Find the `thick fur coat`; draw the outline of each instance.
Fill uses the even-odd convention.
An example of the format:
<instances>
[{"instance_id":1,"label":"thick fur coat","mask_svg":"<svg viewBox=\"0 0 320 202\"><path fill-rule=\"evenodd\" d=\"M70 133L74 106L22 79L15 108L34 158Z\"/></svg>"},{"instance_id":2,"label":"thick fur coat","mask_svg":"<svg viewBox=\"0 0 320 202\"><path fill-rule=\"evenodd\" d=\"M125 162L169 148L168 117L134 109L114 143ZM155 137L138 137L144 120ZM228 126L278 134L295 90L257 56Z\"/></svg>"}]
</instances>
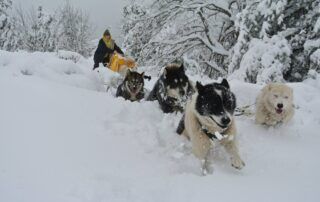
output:
<instances>
[{"instance_id":1,"label":"thick fur coat","mask_svg":"<svg viewBox=\"0 0 320 202\"><path fill-rule=\"evenodd\" d=\"M134 101L139 101L144 98L145 95L144 90L144 73L133 72L129 69L128 68L124 81L117 87L116 97L118 97L120 96L127 100Z\"/></svg>"},{"instance_id":2,"label":"thick fur coat","mask_svg":"<svg viewBox=\"0 0 320 202\"><path fill-rule=\"evenodd\" d=\"M261 91L257 98L256 103L256 111L255 120L257 124L263 124L271 126L281 123L286 123L291 120L294 114L293 97L293 90L285 84L277 83L272 83L265 86Z\"/></svg>"},{"instance_id":3,"label":"thick fur coat","mask_svg":"<svg viewBox=\"0 0 320 202\"><path fill-rule=\"evenodd\" d=\"M194 91L193 87L185 73L183 65L175 64L168 64L165 68L162 74L155 84L147 99L147 100L152 101L157 100L163 112L167 113L176 112L178 111L183 112L186 102L191 95Z\"/></svg>"},{"instance_id":4,"label":"thick fur coat","mask_svg":"<svg viewBox=\"0 0 320 202\"><path fill-rule=\"evenodd\" d=\"M236 102L234 94L229 89L229 83L224 79L220 84L216 83L203 86L197 82L196 87L197 91L188 102L186 108L185 113L177 129L177 133L185 135L191 142L194 155L202 161L202 167L203 173L212 172L211 164L212 158L210 158L211 150L213 146L212 141L216 141L223 145L231 158L231 163L233 167L240 169L245 165L240 156L238 151L236 139L236 128L233 113L236 106ZM212 139L209 134L213 136L218 133L224 137L218 140L216 139Z\"/></svg>"}]
</instances>

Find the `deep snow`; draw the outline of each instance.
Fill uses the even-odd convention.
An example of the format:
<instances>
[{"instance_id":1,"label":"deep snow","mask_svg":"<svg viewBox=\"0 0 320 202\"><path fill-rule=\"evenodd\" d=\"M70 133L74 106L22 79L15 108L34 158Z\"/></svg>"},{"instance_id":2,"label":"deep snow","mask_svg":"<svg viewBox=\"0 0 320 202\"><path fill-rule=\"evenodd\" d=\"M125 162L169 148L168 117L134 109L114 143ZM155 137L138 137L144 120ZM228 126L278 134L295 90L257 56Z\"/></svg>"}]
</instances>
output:
<instances>
[{"instance_id":1,"label":"deep snow","mask_svg":"<svg viewBox=\"0 0 320 202\"><path fill-rule=\"evenodd\" d=\"M128 201L132 202L151 201L244 201L291 201L319 201L320 195L319 181L320 123L320 75L314 80L310 79L302 83L293 83L289 84L294 90L296 112L293 120L287 125L268 128L254 124L253 117L236 117L240 152L247 166L241 172L233 169L227 156L221 146L215 149L214 173L204 177L200 175L200 162L190 153L190 142L174 133L182 114L163 114L155 102L132 103L113 96L112 91L106 92L103 84L109 82L115 76L106 70L101 70L100 74L91 71L92 61L81 58L77 63L61 59L53 53L11 53L0 51L0 201L7 202L29 201L34 202L67 201ZM237 97L239 106L252 104L262 86L244 83L233 79L230 86ZM146 81L147 88L151 88L156 78L150 82ZM101 81L101 72L106 75L106 82ZM207 79L202 79L202 83L213 82ZM193 80L202 78L194 76Z\"/></svg>"}]
</instances>

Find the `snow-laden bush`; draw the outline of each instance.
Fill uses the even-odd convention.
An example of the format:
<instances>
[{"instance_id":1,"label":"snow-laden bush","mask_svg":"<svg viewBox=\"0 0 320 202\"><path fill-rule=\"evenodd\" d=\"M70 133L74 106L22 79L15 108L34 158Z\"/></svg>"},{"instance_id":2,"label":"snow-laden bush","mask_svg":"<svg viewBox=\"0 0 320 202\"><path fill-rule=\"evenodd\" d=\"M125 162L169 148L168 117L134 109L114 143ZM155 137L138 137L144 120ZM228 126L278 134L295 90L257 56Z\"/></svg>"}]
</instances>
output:
<instances>
[{"instance_id":1,"label":"snow-laden bush","mask_svg":"<svg viewBox=\"0 0 320 202\"><path fill-rule=\"evenodd\" d=\"M320 72L320 49L317 49L310 57L310 69L314 70L318 72Z\"/></svg>"},{"instance_id":2,"label":"snow-laden bush","mask_svg":"<svg viewBox=\"0 0 320 202\"><path fill-rule=\"evenodd\" d=\"M240 68L233 73L232 76L244 81L252 83L260 83L279 82L283 81L283 74L287 72L290 66L290 60L291 50L287 40L284 38L276 35L271 38L259 39L252 39L249 45L247 52L243 55L242 60L240 64Z\"/></svg>"},{"instance_id":3,"label":"snow-laden bush","mask_svg":"<svg viewBox=\"0 0 320 202\"><path fill-rule=\"evenodd\" d=\"M312 65L310 63L310 56L316 49L320 48L320 34L319 29L320 5L318 0L281 0L277 1L265 0L261 1L251 2L244 10L237 15L236 26L239 33L237 41L232 50L228 72L232 73L238 69L247 68L241 66L244 55L246 55L250 44L252 47L252 41L256 39L265 40L268 38L272 38L275 36L283 36L288 42L291 51L290 55L291 61L288 67L277 71L282 71L283 77L286 81L301 81L307 78L308 71ZM249 79L249 82L254 82L256 79ZM255 74L255 72L250 74Z\"/></svg>"}]
</instances>

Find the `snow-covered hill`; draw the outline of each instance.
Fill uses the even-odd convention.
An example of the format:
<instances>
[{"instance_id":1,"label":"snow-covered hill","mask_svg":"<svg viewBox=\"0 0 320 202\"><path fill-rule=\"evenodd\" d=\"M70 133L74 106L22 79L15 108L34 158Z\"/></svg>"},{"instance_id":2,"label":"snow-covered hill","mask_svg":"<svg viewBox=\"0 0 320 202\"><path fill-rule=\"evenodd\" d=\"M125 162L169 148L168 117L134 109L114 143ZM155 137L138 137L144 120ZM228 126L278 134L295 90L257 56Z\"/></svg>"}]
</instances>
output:
<instances>
[{"instance_id":1,"label":"snow-covered hill","mask_svg":"<svg viewBox=\"0 0 320 202\"><path fill-rule=\"evenodd\" d=\"M320 77L300 83L289 84L294 90L295 101L297 109L294 119L287 125L271 128L255 125L252 117L237 117L238 134L240 151L247 165L241 172L230 167L230 162L222 148L217 148L214 164L214 174L204 177L200 175L199 162L191 153L189 142L174 133L181 114L162 114L156 102L131 103L104 91L104 86L99 75L91 71L92 61L80 58L76 64L71 61L60 59L54 53L11 53L0 51L0 201L6 202L31 201L29 202L111 201L145 202L154 201L191 201L267 201L318 201L320 197L319 180L320 154ZM254 103L256 95L262 87L233 80L231 86L236 95L240 106ZM154 81L146 84L150 89Z\"/></svg>"}]
</instances>

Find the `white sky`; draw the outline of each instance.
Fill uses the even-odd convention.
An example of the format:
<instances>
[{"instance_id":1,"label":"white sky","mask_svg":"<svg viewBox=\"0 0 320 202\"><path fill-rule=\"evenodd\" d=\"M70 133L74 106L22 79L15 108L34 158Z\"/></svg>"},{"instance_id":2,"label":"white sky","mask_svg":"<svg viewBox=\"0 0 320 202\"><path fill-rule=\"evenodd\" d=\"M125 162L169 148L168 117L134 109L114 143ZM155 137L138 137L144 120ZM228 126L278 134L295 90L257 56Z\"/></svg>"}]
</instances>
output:
<instances>
[{"instance_id":1,"label":"white sky","mask_svg":"<svg viewBox=\"0 0 320 202\"><path fill-rule=\"evenodd\" d=\"M91 20L96 27L95 32L94 38L99 38L102 34L106 28L110 28L112 34L114 39L118 42L122 41L120 34L120 27L122 15L122 10L123 6L127 4L128 0L69 0L73 6L80 8L84 11L90 15ZM24 8L28 9L32 6L37 7L41 5L49 12L53 11L60 6L64 4L65 0L13 0L14 6L19 4Z\"/></svg>"}]
</instances>

